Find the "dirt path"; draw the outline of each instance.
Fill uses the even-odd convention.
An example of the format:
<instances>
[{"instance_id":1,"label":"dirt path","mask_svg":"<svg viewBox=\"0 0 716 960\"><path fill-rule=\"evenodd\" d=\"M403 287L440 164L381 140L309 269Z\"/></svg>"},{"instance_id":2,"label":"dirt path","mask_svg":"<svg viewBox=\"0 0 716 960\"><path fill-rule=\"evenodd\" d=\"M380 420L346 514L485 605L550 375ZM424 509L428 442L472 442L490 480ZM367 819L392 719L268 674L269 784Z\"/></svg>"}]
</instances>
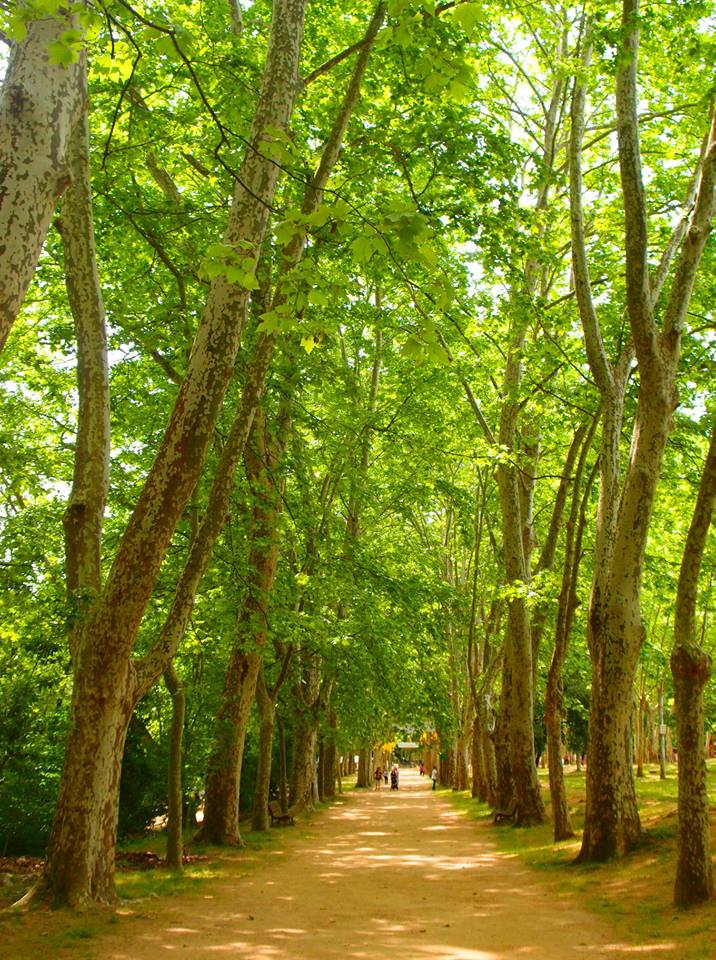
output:
<instances>
[{"instance_id":1,"label":"dirt path","mask_svg":"<svg viewBox=\"0 0 716 960\"><path fill-rule=\"evenodd\" d=\"M174 955L194 960L219 960L238 957L258 960L334 960L385 955L394 960L510 960L523 957L532 960L618 960L639 951L615 945L607 922L555 899L541 880L510 857L496 852L486 830L462 817L414 771L401 771L401 791L359 792L317 817L307 839L292 831L284 848L261 854L257 865L244 876L221 881L198 894L156 900L131 921L125 919L87 944L93 960L153 960Z\"/></svg>"}]
</instances>

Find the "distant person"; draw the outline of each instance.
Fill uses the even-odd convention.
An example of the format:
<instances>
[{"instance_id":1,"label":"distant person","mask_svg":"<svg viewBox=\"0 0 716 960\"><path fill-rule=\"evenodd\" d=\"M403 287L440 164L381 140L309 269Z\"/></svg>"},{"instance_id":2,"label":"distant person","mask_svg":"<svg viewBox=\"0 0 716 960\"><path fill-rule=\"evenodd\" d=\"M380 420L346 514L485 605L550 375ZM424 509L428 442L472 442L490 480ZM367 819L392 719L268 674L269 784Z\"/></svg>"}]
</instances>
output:
<instances>
[{"instance_id":1,"label":"distant person","mask_svg":"<svg viewBox=\"0 0 716 960\"><path fill-rule=\"evenodd\" d=\"M425 766L423 762L421 761L419 768L419 772L421 777L425 775Z\"/></svg>"},{"instance_id":2,"label":"distant person","mask_svg":"<svg viewBox=\"0 0 716 960\"><path fill-rule=\"evenodd\" d=\"M436 789L438 774L437 768L434 766L432 770L431 776L432 784L432 790L435 791Z\"/></svg>"},{"instance_id":3,"label":"distant person","mask_svg":"<svg viewBox=\"0 0 716 960\"><path fill-rule=\"evenodd\" d=\"M383 778L383 772L380 766L376 767L374 777L375 781L375 785L374 790L380 790Z\"/></svg>"},{"instance_id":4,"label":"distant person","mask_svg":"<svg viewBox=\"0 0 716 960\"><path fill-rule=\"evenodd\" d=\"M389 774L387 766L384 769L384 780L386 787L388 784Z\"/></svg>"},{"instance_id":5,"label":"distant person","mask_svg":"<svg viewBox=\"0 0 716 960\"><path fill-rule=\"evenodd\" d=\"M397 766L393 765L390 776L391 780L391 790L399 790L399 775Z\"/></svg>"}]
</instances>

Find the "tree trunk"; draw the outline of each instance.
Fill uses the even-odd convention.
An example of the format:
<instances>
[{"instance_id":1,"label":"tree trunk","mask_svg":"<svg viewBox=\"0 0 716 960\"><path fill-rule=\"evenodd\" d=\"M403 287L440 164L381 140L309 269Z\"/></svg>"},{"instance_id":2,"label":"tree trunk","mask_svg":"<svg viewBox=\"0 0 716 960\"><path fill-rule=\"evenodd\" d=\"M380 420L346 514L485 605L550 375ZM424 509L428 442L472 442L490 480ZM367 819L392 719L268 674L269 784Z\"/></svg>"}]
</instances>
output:
<instances>
[{"instance_id":1,"label":"tree trunk","mask_svg":"<svg viewBox=\"0 0 716 960\"><path fill-rule=\"evenodd\" d=\"M333 709L329 708L327 712L327 730L325 740L325 758L323 776L323 795L325 799L330 800L335 799L336 793L336 782L338 770L336 739L337 727L336 715Z\"/></svg>"},{"instance_id":2,"label":"tree trunk","mask_svg":"<svg viewBox=\"0 0 716 960\"><path fill-rule=\"evenodd\" d=\"M510 758L509 735L511 708L511 673L505 665L502 675L502 685L499 708L493 738L495 756L496 778L496 809L507 809L511 807L514 799L514 788Z\"/></svg>"},{"instance_id":3,"label":"tree trunk","mask_svg":"<svg viewBox=\"0 0 716 960\"><path fill-rule=\"evenodd\" d=\"M316 778L318 800L321 804L324 800L325 755L325 738L322 733L317 736L318 758Z\"/></svg>"},{"instance_id":4,"label":"tree trunk","mask_svg":"<svg viewBox=\"0 0 716 960\"><path fill-rule=\"evenodd\" d=\"M660 780L666 780L666 737L664 713L664 699L663 688L660 684L658 698L658 712L659 734L659 754Z\"/></svg>"},{"instance_id":5,"label":"tree trunk","mask_svg":"<svg viewBox=\"0 0 716 960\"><path fill-rule=\"evenodd\" d=\"M553 654L548 675L545 697L545 719L547 730L548 769L554 828L554 841L558 842L573 836L564 782L562 728L564 718L562 670L566 659L577 602L577 586L584 530L586 526L588 501L596 471L596 463L581 493L581 482L598 419L596 414L583 444L575 474L570 511L566 527L563 572L558 603Z\"/></svg>"},{"instance_id":6,"label":"tree trunk","mask_svg":"<svg viewBox=\"0 0 716 960\"><path fill-rule=\"evenodd\" d=\"M231 655L215 729L214 744L208 764L205 788L204 818L194 842L233 845L240 845L239 814L240 783L244 744L252 705L254 700L260 657L257 652L248 653L235 646Z\"/></svg>"},{"instance_id":7,"label":"tree trunk","mask_svg":"<svg viewBox=\"0 0 716 960\"><path fill-rule=\"evenodd\" d=\"M279 796L282 813L287 813L289 808L289 790L288 773L287 752L285 722L281 716L277 716L277 722L279 734Z\"/></svg>"},{"instance_id":8,"label":"tree trunk","mask_svg":"<svg viewBox=\"0 0 716 960\"><path fill-rule=\"evenodd\" d=\"M508 607L505 643L505 668L510 673L509 757L513 791L517 806L515 824L528 825L544 822L545 813L535 761L533 727L532 650L529 616L524 595L517 594L508 600ZM526 588L529 581L524 555L523 535L516 468L500 464L497 471L498 484L502 507L504 555L506 584L511 585L518 591ZM500 435L502 444L507 443L514 430L514 420L505 402ZM511 348L516 351L523 338L518 334ZM506 373L506 382L510 382L510 375Z\"/></svg>"},{"instance_id":9,"label":"tree trunk","mask_svg":"<svg viewBox=\"0 0 716 960\"><path fill-rule=\"evenodd\" d=\"M311 715L302 715L294 728L293 751L293 761L290 794L290 806L299 810L314 808L317 797L315 792L317 724Z\"/></svg>"},{"instance_id":10,"label":"tree trunk","mask_svg":"<svg viewBox=\"0 0 716 960\"><path fill-rule=\"evenodd\" d=\"M269 801L272 763L273 734L275 718L275 705L267 690L263 673L261 668L257 679L256 698L259 720L259 747L258 764L252 816L252 831L267 831L269 827L268 805Z\"/></svg>"},{"instance_id":11,"label":"tree trunk","mask_svg":"<svg viewBox=\"0 0 716 960\"><path fill-rule=\"evenodd\" d=\"M641 572L654 495L676 400L674 385L684 321L713 213L716 164L714 145L714 117L684 218L677 228L657 271L652 276L648 245L648 215L639 142L637 70L639 34L639 0L623 0L621 37L616 76L617 135L624 216L624 257L627 308L631 337L616 366L608 360L591 291L582 206L581 150L584 132L586 69L574 87L570 152L570 180L573 274L590 366L604 403L600 499L595 550L595 569L588 623L588 641L593 665L585 822L580 861L598 861L619 857L636 844L641 834L633 780L630 710L634 677L643 636L640 613ZM639 364L640 385L629 466L620 490L619 448L624 390L633 350ZM664 309L661 332L655 324L654 308L674 257L676 264ZM586 40L583 61L588 64L590 44Z\"/></svg>"},{"instance_id":12,"label":"tree trunk","mask_svg":"<svg viewBox=\"0 0 716 960\"><path fill-rule=\"evenodd\" d=\"M671 659L671 668L674 684L679 757L678 768L679 797L678 803L677 862L674 897L677 906L685 907L710 899L713 891L713 879L710 848L710 824L704 752L701 747L704 739L704 714L703 691L711 675L711 657L697 644L695 618L699 575L706 541L716 500L716 426L714 426L681 564L676 604L674 633L675 641Z\"/></svg>"},{"instance_id":13,"label":"tree trunk","mask_svg":"<svg viewBox=\"0 0 716 960\"><path fill-rule=\"evenodd\" d=\"M71 722L67 740L66 758L48 850L46 865L38 884L19 903L24 904L40 898L55 906L83 907L93 902L114 902L116 898L114 882L114 860L122 754L132 711L131 672L126 667L123 676L105 669L102 663L83 664L76 673L72 702Z\"/></svg>"},{"instance_id":14,"label":"tree trunk","mask_svg":"<svg viewBox=\"0 0 716 960\"><path fill-rule=\"evenodd\" d=\"M359 750L358 755L359 756L356 787L361 788L369 787L371 784L372 771L370 769L371 759L372 755L370 750L364 747Z\"/></svg>"},{"instance_id":15,"label":"tree trunk","mask_svg":"<svg viewBox=\"0 0 716 960\"><path fill-rule=\"evenodd\" d=\"M51 64L47 49L66 31L77 27L75 17L62 8L54 14L28 21L26 38L12 47L0 96L0 268L0 351L4 346L32 279L57 201L72 180L67 153L72 133L85 108L87 99L85 70L86 54L83 49L75 62L68 65Z\"/></svg>"},{"instance_id":16,"label":"tree trunk","mask_svg":"<svg viewBox=\"0 0 716 960\"><path fill-rule=\"evenodd\" d=\"M172 699L172 715L170 735L170 747L168 767L168 800L166 861L169 868L175 870L183 870L182 761L182 748L186 698L182 683L172 663L164 670L164 680Z\"/></svg>"},{"instance_id":17,"label":"tree trunk","mask_svg":"<svg viewBox=\"0 0 716 960\"><path fill-rule=\"evenodd\" d=\"M476 713L473 719L471 745L472 783L471 792L472 798L485 803L488 795L487 786L487 776L483 746L482 728L479 717Z\"/></svg>"},{"instance_id":18,"label":"tree trunk","mask_svg":"<svg viewBox=\"0 0 716 960\"><path fill-rule=\"evenodd\" d=\"M73 724L68 740L46 869L29 899L41 896L55 903L76 904L114 899L113 872L120 764L129 720L138 696L159 676L166 662L161 660L151 672L130 659L138 629L179 518L195 486L233 368L246 310L247 291L220 275L211 284L204 313L176 403L155 460L123 536L103 590L78 627L73 645L76 651L73 693ZM271 129L286 129L296 93L305 0L276 0L264 73L248 149L235 189L225 240L230 245L247 242L257 251L263 239L278 174L277 164L267 159L260 146L274 139Z\"/></svg>"},{"instance_id":19,"label":"tree trunk","mask_svg":"<svg viewBox=\"0 0 716 960\"><path fill-rule=\"evenodd\" d=\"M67 152L72 181L62 205L61 218L57 222L63 246L67 294L75 324L77 347L77 371L79 406L72 489L63 520L65 543L67 589L78 620L101 589L101 542L104 511L109 482L110 431L109 418L110 403L105 312L96 261L91 188L89 172L89 132L87 115L85 110L75 126ZM84 68L81 73L84 84Z\"/></svg>"},{"instance_id":20,"label":"tree trunk","mask_svg":"<svg viewBox=\"0 0 716 960\"><path fill-rule=\"evenodd\" d=\"M677 863L674 891L674 901L677 906L685 907L709 900L713 892L713 878L711 852L709 802L706 781L706 766L701 748L704 726L703 691L711 675L711 658L705 651L689 646L676 646L672 655L671 663L676 705L676 721L679 751L678 774L679 793L678 806Z\"/></svg>"}]
</instances>

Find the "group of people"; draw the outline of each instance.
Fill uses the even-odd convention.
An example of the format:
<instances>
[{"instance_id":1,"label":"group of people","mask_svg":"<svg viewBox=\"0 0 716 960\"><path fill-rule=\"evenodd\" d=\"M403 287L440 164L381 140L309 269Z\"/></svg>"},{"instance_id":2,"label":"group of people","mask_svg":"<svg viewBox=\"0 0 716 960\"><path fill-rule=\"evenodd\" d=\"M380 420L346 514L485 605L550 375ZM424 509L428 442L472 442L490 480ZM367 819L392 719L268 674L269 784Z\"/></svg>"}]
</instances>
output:
<instances>
[{"instance_id":1,"label":"group of people","mask_svg":"<svg viewBox=\"0 0 716 960\"><path fill-rule=\"evenodd\" d=\"M391 790L399 790L399 771L397 765L394 763L389 773L387 766L384 770L380 765L376 767L374 775L375 783L375 790L380 790L383 783L387 786L390 775Z\"/></svg>"},{"instance_id":2,"label":"group of people","mask_svg":"<svg viewBox=\"0 0 716 960\"><path fill-rule=\"evenodd\" d=\"M387 766L383 769L379 764L374 771L375 790L380 790L383 784L388 785L388 781L390 776L390 782L391 790L399 790L399 770L397 764L394 763L389 773ZM436 790L438 775L437 767L434 766L431 773L432 786L432 790ZM424 763L422 761L419 767L420 777L425 776L426 770Z\"/></svg>"}]
</instances>

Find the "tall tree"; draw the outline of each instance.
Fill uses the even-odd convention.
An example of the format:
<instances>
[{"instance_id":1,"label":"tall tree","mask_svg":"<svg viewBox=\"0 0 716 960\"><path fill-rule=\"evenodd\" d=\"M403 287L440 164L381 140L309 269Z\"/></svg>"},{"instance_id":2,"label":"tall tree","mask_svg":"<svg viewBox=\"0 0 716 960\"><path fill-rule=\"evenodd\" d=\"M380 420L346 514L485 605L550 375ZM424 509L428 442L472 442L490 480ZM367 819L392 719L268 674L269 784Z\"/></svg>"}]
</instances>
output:
<instances>
[{"instance_id":1,"label":"tall tree","mask_svg":"<svg viewBox=\"0 0 716 960\"><path fill-rule=\"evenodd\" d=\"M232 370L244 322L248 290L221 274L212 281L203 317L177 401L156 458L121 541L105 585L76 626L72 642L76 650L72 702L72 723L67 741L65 761L46 864L42 876L24 902L40 898L76 906L93 901L114 900L114 861L119 779L123 747L132 711L142 690L137 679L143 664L131 658L136 636L177 521L196 484ZM249 145L236 185L224 242L234 250L247 246L255 255L263 239L279 167L266 156L266 146L288 125L298 84L298 68L305 0L276 0L262 85L259 93Z\"/></svg>"},{"instance_id":2,"label":"tall tree","mask_svg":"<svg viewBox=\"0 0 716 960\"><path fill-rule=\"evenodd\" d=\"M674 896L675 905L685 907L710 899L713 889L709 809L704 752L704 713L703 692L711 674L711 657L698 643L695 619L699 574L706 540L716 502L716 428L714 426L681 564L676 601L674 628L674 646L671 658L671 669L674 682L675 707L679 753L678 776L679 788L677 846L677 863Z\"/></svg>"},{"instance_id":3,"label":"tall tree","mask_svg":"<svg viewBox=\"0 0 716 960\"><path fill-rule=\"evenodd\" d=\"M600 493L593 581L588 620L592 676L585 827L580 855L582 861L605 860L620 856L638 842L640 827L631 764L631 717L632 685L644 634L639 603L643 557L656 486L675 404L675 381L683 325L713 213L715 161L713 120L694 187L693 204L677 228L655 272L649 270L648 217L637 112L638 90L639 0L624 0L616 82L617 133L624 222L625 299L631 337L615 365L608 359L590 283L583 210L581 161L586 91L584 72L577 78L573 100L570 157L570 181L573 272L588 358L603 404ZM619 449L624 391L634 350L640 381L630 460L622 484ZM674 259L675 265L659 328L657 321L658 299ZM589 63L589 37L583 44L583 63Z\"/></svg>"}]
</instances>

